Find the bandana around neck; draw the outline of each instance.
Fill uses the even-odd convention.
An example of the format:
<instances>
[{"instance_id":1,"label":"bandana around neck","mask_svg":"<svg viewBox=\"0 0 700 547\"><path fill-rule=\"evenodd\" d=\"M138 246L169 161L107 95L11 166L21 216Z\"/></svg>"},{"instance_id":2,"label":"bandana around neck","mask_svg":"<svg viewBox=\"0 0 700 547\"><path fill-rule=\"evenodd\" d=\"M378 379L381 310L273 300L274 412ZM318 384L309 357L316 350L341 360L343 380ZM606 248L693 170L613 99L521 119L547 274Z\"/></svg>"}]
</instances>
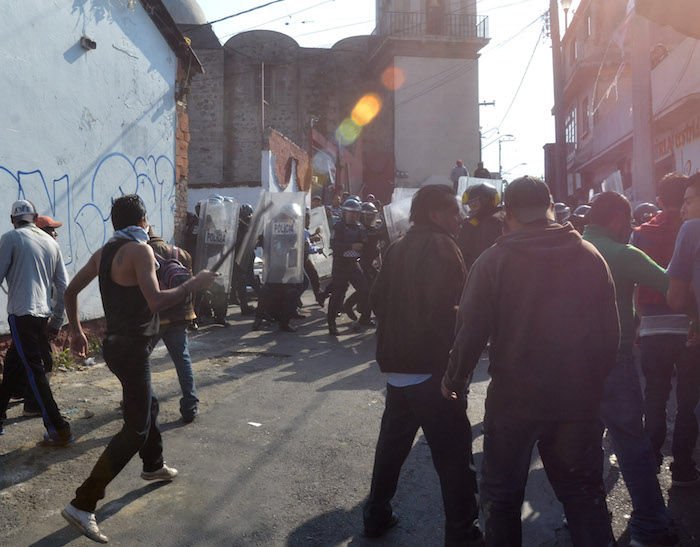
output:
<instances>
[{"instance_id":1,"label":"bandana around neck","mask_svg":"<svg viewBox=\"0 0 700 547\"><path fill-rule=\"evenodd\" d=\"M149 239L148 232L140 226L132 225L120 230L116 230L108 242L109 243L122 239L127 239L146 244Z\"/></svg>"}]
</instances>

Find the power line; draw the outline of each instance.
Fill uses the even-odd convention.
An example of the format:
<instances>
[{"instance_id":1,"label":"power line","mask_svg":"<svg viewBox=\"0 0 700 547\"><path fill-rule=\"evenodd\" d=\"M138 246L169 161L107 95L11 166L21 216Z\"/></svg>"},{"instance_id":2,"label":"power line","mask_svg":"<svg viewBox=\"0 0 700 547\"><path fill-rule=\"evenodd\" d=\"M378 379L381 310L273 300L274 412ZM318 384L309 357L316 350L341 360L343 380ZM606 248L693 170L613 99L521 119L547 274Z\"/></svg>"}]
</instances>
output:
<instances>
[{"instance_id":1,"label":"power line","mask_svg":"<svg viewBox=\"0 0 700 547\"><path fill-rule=\"evenodd\" d=\"M187 29L186 32L209 25L213 25L217 23L249 13L269 6L286 0L273 0L268 3L251 8L237 13L226 16L216 20L200 24L194 25L187 25Z\"/></svg>"},{"instance_id":2,"label":"power line","mask_svg":"<svg viewBox=\"0 0 700 547\"><path fill-rule=\"evenodd\" d=\"M539 34L534 48L530 58L524 72L519 85L511 102L506 112L501 121L498 125L498 129L502 126L517 98L535 55L536 52L541 40L545 28L544 24Z\"/></svg>"}]
</instances>

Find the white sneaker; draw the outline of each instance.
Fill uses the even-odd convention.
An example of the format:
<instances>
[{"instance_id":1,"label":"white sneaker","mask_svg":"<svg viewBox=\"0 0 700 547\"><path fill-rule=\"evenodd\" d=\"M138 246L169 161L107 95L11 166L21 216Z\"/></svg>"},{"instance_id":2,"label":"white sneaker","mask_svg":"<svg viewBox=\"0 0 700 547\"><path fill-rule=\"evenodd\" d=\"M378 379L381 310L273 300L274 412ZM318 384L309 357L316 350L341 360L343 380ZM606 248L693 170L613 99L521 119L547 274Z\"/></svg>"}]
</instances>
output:
<instances>
[{"instance_id":1,"label":"white sneaker","mask_svg":"<svg viewBox=\"0 0 700 547\"><path fill-rule=\"evenodd\" d=\"M96 522L95 514L77 509L72 504L68 504L62 511L61 514L67 522L84 535L95 542L102 543L109 543L108 537L101 533Z\"/></svg>"},{"instance_id":2,"label":"white sneaker","mask_svg":"<svg viewBox=\"0 0 700 547\"><path fill-rule=\"evenodd\" d=\"M171 481L178 475L178 471L176 469L168 467L164 462L163 467L155 471L150 472L142 471L140 476L145 480L150 480Z\"/></svg>"}]
</instances>

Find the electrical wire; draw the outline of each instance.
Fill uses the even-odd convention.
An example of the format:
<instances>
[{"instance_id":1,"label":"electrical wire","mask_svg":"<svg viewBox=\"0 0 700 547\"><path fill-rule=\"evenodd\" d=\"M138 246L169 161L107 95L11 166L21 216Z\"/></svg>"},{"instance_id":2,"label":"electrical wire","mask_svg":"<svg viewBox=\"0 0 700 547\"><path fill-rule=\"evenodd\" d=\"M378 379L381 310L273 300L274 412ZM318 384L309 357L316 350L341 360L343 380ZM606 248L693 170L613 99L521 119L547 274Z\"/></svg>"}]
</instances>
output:
<instances>
[{"instance_id":1,"label":"electrical wire","mask_svg":"<svg viewBox=\"0 0 700 547\"><path fill-rule=\"evenodd\" d=\"M500 128L503 124L505 120L510 112L518 96L537 50L539 46L545 29L544 24L539 34L534 48L517 89L513 98L508 108L501 121L497 127Z\"/></svg>"},{"instance_id":2,"label":"electrical wire","mask_svg":"<svg viewBox=\"0 0 700 547\"><path fill-rule=\"evenodd\" d=\"M199 28L206 26L210 26L223 21L243 15L263 8L267 7L271 5L285 1L286 0L273 0L265 4L261 5L236 13L226 16L216 20L200 24L194 25L187 25L187 32Z\"/></svg>"}]
</instances>

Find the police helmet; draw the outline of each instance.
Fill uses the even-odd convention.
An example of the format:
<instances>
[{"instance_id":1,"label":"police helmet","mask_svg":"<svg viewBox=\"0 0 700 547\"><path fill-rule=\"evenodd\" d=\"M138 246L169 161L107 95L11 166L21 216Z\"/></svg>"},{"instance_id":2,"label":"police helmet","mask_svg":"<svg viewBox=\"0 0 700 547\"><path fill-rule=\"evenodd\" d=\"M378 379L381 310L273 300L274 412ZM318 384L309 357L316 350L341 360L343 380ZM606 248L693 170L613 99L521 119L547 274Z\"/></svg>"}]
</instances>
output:
<instances>
[{"instance_id":1,"label":"police helmet","mask_svg":"<svg viewBox=\"0 0 700 547\"><path fill-rule=\"evenodd\" d=\"M243 219L249 219L253 216L254 211L253 207L249 204L245 203L240 206L239 213L239 217Z\"/></svg>"},{"instance_id":2,"label":"police helmet","mask_svg":"<svg viewBox=\"0 0 700 547\"><path fill-rule=\"evenodd\" d=\"M223 198L221 195L217 194L212 194L206 199L209 200L214 201L223 202Z\"/></svg>"},{"instance_id":3,"label":"police helmet","mask_svg":"<svg viewBox=\"0 0 700 547\"><path fill-rule=\"evenodd\" d=\"M501 201L501 197L498 191L494 185L490 183L480 183L467 188L467 189L462 196L462 204L467 205L470 201L479 200L482 206L489 207L497 207Z\"/></svg>"},{"instance_id":4,"label":"police helmet","mask_svg":"<svg viewBox=\"0 0 700 547\"><path fill-rule=\"evenodd\" d=\"M591 209L591 205L582 205L578 207L577 207L574 212L572 216L573 216L587 220Z\"/></svg>"},{"instance_id":5,"label":"police helmet","mask_svg":"<svg viewBox=\"0 0 700 547\"><path fill-rule=\"evenodd\" d=\"M362 211L361 216L361 221L364 226L373 228L377 226L378 213L378 209L373 203L369 202L362 203L361 208Z\"/></svg>"},{"instance_id":6,"label":"police helmet","mask_svg":"<svg viewBox=\"0 0 700 547\"><path fill-rule=\"evenodd\" d=\"M634 221L636 226L640 226L645 223L648 222L660 212L658 207L651 203L642 203L634 208L633 215Z\"/></svg>"},{"instance_id":7,"label":"police helmet","mask_svg":"<svg viewBox=\"0 0 700 547\"><path fill-rule=\"evenodd\" d=\"M556 222L562 223L569 217L571 212L570 208L563 203L556 203L554 206L555 210L555 214Z\"/></svg>"},{"instance_id":8,"label":"police helmet","mask_svg":"<svg viewBox=\"0 0 700 547\"><path fill-rule=\"evenodd\" d=\"M358 203L362 203L360 196L356 195L351 195L347 198L350 199L357 201Z\"/></svg>"},{"instance_id":9,"label":"police helmet","mask_svg":"<svg viewBox=\"0 0 700 547\"><path fill-rule=\"evenodd\" d=\"M347 222L356 223L359 219L359 215L362 211L361 203L357 200L352 198L348 198L341 206L343 219ZM349 215L355 213L355 217L350 221Z\"/></svg>"}]
</instances>

